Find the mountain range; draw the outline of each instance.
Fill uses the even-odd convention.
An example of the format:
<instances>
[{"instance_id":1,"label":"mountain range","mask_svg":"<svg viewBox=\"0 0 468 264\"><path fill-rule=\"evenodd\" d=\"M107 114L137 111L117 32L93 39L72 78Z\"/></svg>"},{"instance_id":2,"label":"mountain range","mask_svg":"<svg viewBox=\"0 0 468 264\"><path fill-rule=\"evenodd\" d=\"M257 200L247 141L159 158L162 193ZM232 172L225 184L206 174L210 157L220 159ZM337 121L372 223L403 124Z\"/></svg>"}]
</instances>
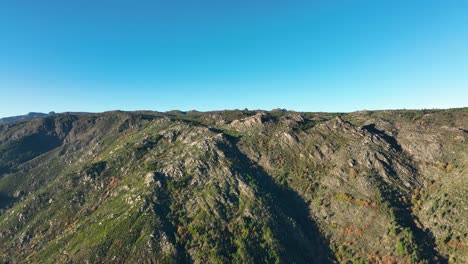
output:
<instances>
[{"instance_id":1,"label":"mountain range","mask_svg":"<svg viewBox=\"0 0 468 264\"><path fill-rule=\"evenodd\" d=\"M90 113L35 114L0 121L0 263L468 263L468 108L441 110L405 110L363 111L348 113L311 113L282 110L266 111L241 110L202 112L154 112L150 111Z\"/></svg>"}]
</instances>

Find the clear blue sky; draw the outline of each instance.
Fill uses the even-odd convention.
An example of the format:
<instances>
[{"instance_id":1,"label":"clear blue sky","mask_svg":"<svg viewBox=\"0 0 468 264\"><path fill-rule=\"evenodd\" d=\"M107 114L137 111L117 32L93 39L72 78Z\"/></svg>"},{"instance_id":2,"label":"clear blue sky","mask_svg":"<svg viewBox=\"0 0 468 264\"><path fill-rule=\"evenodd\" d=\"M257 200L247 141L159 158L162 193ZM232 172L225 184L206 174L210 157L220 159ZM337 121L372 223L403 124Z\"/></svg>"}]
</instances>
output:
<instances>
[{"instance_id":1,"label":"clear blue sky","mask_svg":"<svg viewBox=\"0 0 468 264\"><path fill-rule=\"evenodd\" d=\"M349 111L367 109L424 108L444 108L468 106L468 1L399 1L361 1L239 0L159 1L79 0L73 1L53 0L0 0L0 117L36 111L92 111L149 109L164 111L174 109L187 110L194 109L203 110L244 108L255 109L284 108L305 111Z\"/></svg>"}]
</instances>

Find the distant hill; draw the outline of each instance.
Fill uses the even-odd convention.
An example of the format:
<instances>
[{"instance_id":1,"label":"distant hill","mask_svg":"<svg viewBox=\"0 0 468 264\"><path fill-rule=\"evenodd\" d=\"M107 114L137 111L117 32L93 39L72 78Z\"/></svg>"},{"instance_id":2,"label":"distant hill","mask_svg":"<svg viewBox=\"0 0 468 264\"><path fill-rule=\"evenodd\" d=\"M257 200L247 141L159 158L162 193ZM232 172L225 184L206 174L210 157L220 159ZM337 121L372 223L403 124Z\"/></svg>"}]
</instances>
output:
<instances>
[{"instance_id":1,"label":"distant hill","mask_svg":"<svg viewBox=\"0 0 468 264\"><path fill-rule=\"evenodd\" d=\"M48 115L54 113L52 112L48 114L35 112L31 112L25 115L22 115L9 117L5 117L0 119L0 123L12 122L20 120L27 120L39 117L43 117L48 116Z\"/></svg>"},{"instance_id":2,"label":"distant hill","mask_svg":"<svg viewBox=\"0 0 468 264\"><path fill-rule=\"evenodd\" d=\"M45 113L35 112L31 112L25 115L23 115L8 117L0 118L0 123L5 123L19 121L26 120L30 120L36 118L45 117L53 115L56 115L56 113L52 111L47 114ZM86 112L63 112L65 113L60 113L63 114L76 115L89 114Z\"/></svg>"},{"instance_id":3,"label":"distant hill","mask_svg":"<svg viewBox=\"0 0 468 264\"><path fill-rule=\"evenodd\" d=\"M239 110L210 112L174 111L165 113L148 111L132 112L118 111L88 114L53 114L39 119L30 114L24 122L0 123L0 263L448 263L468 263L468 108L444 110L410 110L366 111L350 113L301 113L284 110L266 111Z\"/></svg>"}]
</instances>

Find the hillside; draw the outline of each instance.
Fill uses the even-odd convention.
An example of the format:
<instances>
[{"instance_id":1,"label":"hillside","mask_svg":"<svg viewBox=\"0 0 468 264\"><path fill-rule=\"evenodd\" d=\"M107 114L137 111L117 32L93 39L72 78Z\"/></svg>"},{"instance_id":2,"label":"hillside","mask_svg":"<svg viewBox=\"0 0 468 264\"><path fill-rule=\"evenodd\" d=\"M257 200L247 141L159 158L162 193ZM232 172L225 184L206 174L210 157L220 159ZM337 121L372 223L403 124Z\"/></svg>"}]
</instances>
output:
<instances>
[{"instance_id":1,"label":"hillside","mask_svg":"<svg viewBox=\"0 0 468 264\"><path fill-rule=\"evenodd\" d=\"M345 263L468 263L468 108L444 110L422 110L366 111L343 114L337 113L302 113L286 111L152 112L109 112L97 114L61 114L0 124L0 263Z\"/></svg>"}]
</instances>

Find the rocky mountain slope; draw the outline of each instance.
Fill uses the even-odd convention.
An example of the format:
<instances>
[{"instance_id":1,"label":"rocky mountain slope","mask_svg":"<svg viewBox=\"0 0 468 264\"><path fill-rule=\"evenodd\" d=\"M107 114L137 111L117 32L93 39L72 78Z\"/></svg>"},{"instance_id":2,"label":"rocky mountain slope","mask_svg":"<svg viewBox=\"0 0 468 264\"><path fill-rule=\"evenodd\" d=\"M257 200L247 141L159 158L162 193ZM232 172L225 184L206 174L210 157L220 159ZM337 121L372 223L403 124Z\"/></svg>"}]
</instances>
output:
<instances>
[{"instance_id":1,"label":"rocky mountain slope","mask_svg":"<svg viewBox=\"0 0 468 264\"><path fill-rule=\"evenodd\" d=\"M447 110L397 111L368 111L343 114L250 111L190 112L110 112L99 114L59 114L46 117L0 124L0 263L339 263L468 263L468 108Z\"/></svg>"}]
</instances>

